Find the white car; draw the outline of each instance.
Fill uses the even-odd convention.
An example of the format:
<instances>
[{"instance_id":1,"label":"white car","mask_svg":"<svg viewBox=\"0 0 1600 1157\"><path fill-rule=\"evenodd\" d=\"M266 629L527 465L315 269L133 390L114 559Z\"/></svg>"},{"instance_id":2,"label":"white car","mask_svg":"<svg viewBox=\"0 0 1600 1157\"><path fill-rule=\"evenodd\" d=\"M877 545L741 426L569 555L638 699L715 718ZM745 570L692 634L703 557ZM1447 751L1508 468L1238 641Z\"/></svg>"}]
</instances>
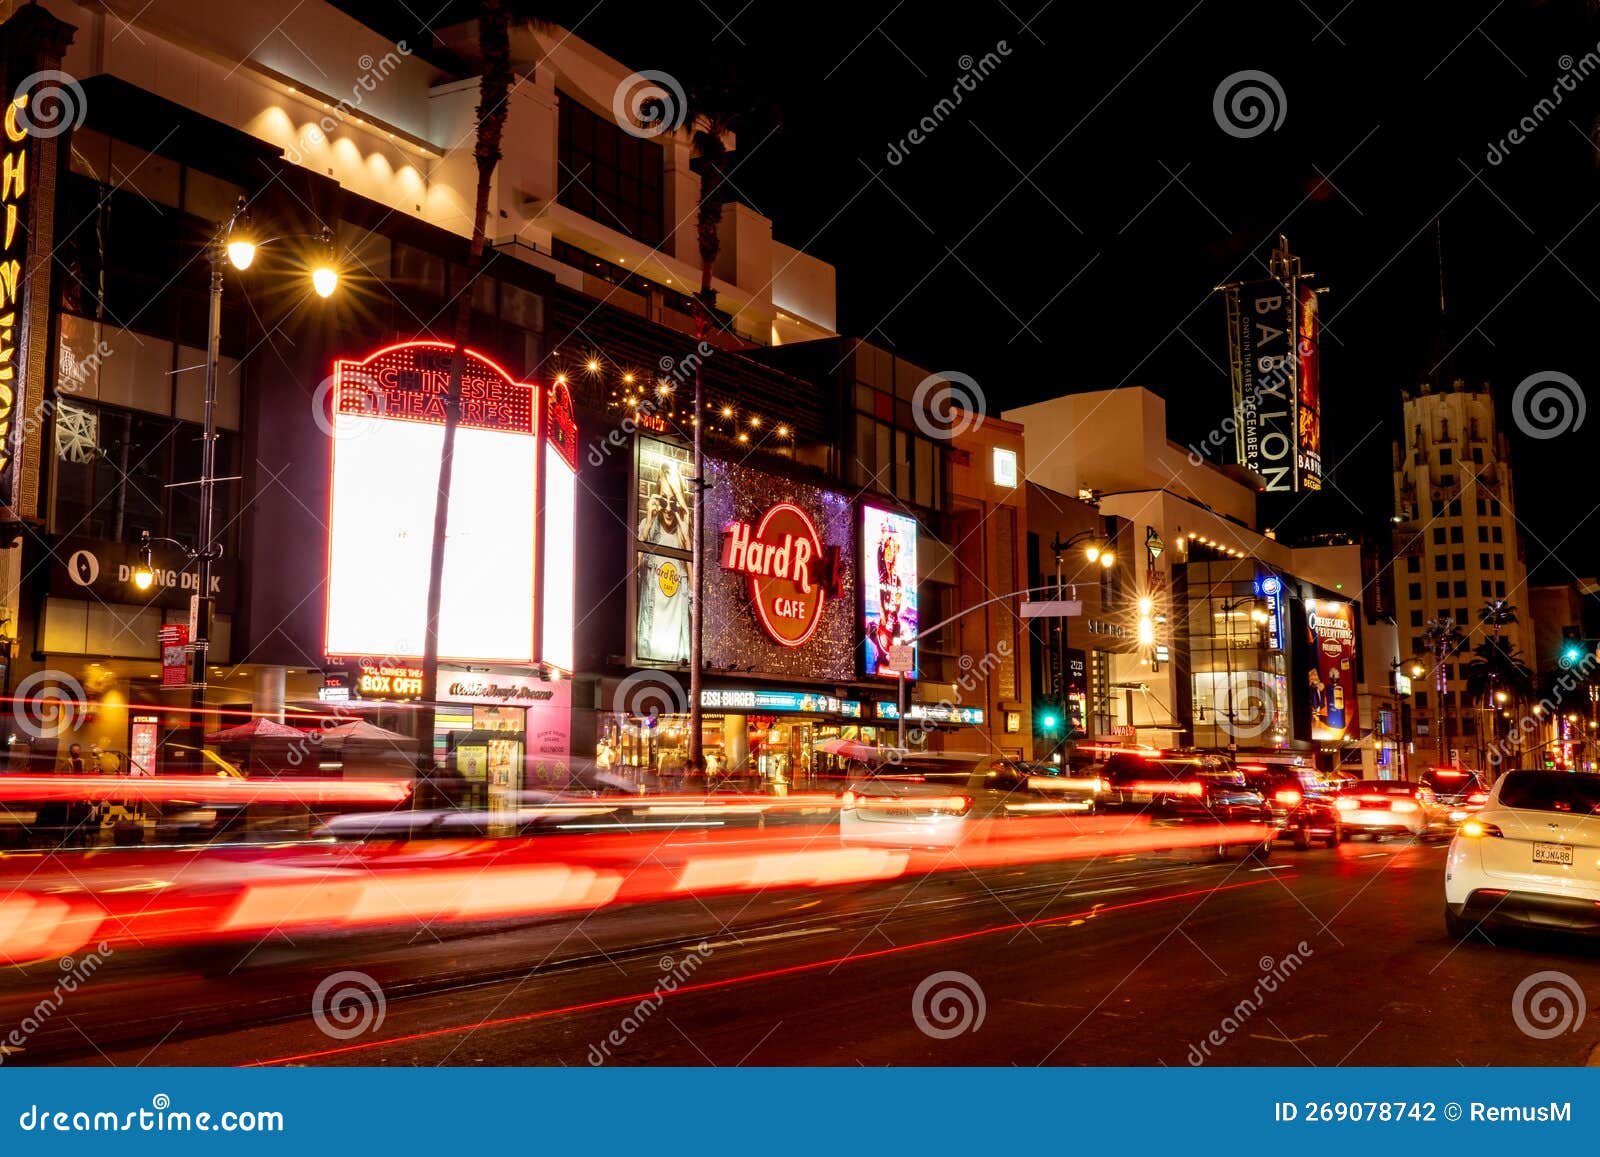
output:
<instances>
[{"instance_id":1,"label":"white car","mask_svg":"<svg viewBox=\"0 0 1600 1157\"><path fill-rule=\"evenodd\" d=\"M1462 822L1449 848L1445 880L1445 923L1452 937L1463 938L1479 926L1511 924L1600 934L1600 776L1570 772L1518 770L1507 773L1494 785L1481 811Z\"/></svg>"}]
</instances>

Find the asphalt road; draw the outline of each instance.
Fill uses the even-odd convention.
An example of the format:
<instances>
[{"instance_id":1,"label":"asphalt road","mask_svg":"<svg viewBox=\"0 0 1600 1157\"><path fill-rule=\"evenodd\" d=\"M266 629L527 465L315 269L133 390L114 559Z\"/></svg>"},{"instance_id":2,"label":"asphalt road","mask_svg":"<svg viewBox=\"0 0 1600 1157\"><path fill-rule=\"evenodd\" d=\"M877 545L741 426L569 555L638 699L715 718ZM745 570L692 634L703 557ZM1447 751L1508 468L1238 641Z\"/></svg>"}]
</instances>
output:
<instances>
[{"instance_id":1,"label":"asphalt road","mask_svg":"<svg viewBox=\"0 0 1600 1157\"><path fill-rule=\"evenodd\" d=\"M1600 1012L1548 1038L1524 1032L1512 1004L1519 985L1537 972L1560 971L1591 998L1600 998L1600 952L1588 944L1545 937L1455 944L1441 922L1443 845L1353 842L1334 850L1277 851L1269 864L1169 853L969 873L940 873L886 885L757 893L598 912L581 919L256 946L242 962L242 948L120 954L41 1019L37 1003L61 974L54 962L0 975L0 1040L32 1014L38 1023L5 1064L708 1065L1173 1065L1583 1065L1600 1042ZM319 984L325 1015L313 1015Z\"/></svg>"}]
</instances>

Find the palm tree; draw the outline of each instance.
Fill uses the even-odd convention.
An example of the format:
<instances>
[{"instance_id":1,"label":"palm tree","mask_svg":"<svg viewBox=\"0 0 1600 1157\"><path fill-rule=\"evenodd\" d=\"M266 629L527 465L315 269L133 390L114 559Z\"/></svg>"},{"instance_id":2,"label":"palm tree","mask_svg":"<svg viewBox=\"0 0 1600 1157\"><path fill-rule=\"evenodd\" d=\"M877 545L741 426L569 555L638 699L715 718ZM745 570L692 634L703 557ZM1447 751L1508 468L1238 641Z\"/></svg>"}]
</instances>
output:
<instances>
[{"instance_id":1,"label":"palm tree","mask_svg":"<svg viewBox=\"0 0 1600 1157\"><path fill-rule=\"evenodd\" d=\"M1479 736L1480 759L1479 767L1484 769L1486 761L1481 757L1487 743L1498 742L1500 700L1503 695L1519 705L1533 694L1534 674L1508 639L1497 634L1481 642L1473 651L1474 658L1468 663L1465 673L1468 697L1485 710L1488 726Z\"/></svg>"},{"instance_id":2,"label":"palm tree","mask_svg":"<svg viewBox=\"0 0 1600 1157\"><path fill-rule=\"evenodd\" d=\"M1460 627L1448 616L1440 616L1426 623L1422 636L1426 648L1434 660L1435 683L1438 702L1436 716L1438 723L1438 761L1441 765L1448 762L1448 714L1446 707L1448 692L1447 662L1464 646L1465 638Z\"/></svg>"},{"instance_id":3,"label":"palm tree","mask_svg":"<svg viewBox=\"0 0 1600 1157\"><path fill-rule=\"evenodd\" d=\"M746 113L738 100L730 72L714 68L690 87L687 116L700 178L696 234L701 276L696 319L696 350L701 350L717 321L713 272L720 250L720 227L727 198L727 175L731 154L726 142ZM703 673L703 502L705 497L703 439L705 409L702 357L695 357L693 447L694 497L691 522L692 572L689 710L689 749L687 765L692 775L704 769L701 698Z\"/></svg>"},{"instance_id":4,"label":"palm tree","mask_svg":"<svg viewBox=\"0 0 1600 1157\"><path fill-rule=\"evenodd\" d=\"M472 232L466 267L470 283L457 291L452 356L438 479L425 618L420 730L425 767L431 770L433 710L438 684L438 634L449 507L466 346L470 338L472 295L470 281L477 276L486 246L488 207L492 175L502 155L501 147L507 116L507 103L514 76L511 60L510 34L513 24L549 28L548 22L536 16L529 5L512 0L478 0L478 46L482 64L474 153L477 175Z\"/></svg>"}]
</instances>

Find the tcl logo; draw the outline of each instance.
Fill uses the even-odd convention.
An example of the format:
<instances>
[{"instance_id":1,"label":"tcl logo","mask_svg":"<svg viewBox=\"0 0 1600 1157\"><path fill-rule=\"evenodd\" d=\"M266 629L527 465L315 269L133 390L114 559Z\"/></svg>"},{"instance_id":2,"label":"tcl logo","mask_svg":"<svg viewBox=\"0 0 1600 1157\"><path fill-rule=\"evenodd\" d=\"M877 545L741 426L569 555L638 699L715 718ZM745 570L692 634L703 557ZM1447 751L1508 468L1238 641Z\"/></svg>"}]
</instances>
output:
<instances>
[{"instance_id":1,"label":"tcl logo","mask_svg":"<svg viewBox=\"0 0 1600 1157\"><path fill-rule=\"evenodd\" d=\"M754 528L748 522L736 522L725 527L720 561L723 568L746 575L756 612L767 634L783 646L796 647L808 642L819 626L826 597L822 580L826 554L815 526L805 511L790 502L773 505Z\"/></svg>"}]
</instances>

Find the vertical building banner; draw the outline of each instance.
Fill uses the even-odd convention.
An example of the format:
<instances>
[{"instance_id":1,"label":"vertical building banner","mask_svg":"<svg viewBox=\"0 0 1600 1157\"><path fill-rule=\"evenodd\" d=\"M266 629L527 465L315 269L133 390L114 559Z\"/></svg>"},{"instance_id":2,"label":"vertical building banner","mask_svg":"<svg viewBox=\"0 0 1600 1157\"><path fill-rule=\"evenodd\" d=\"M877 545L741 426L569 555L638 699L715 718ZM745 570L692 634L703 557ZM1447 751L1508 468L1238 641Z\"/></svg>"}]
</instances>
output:
<instances>
[{"instance_id":1,"label":"vertical building banner","mask_svg":"<svg viewBox=\"0 0 1600 1157\"><path fill-rule=\"evenodd\" d=\"M31 5L19 8L0 28L4 110L0 125L0 523L38 522L45 386L50 362L50 290L57 177L62 149L84 118L84 94L75 80L59 69L76 30L41 7Z\"/></svg>"},{"instance_id":2,"label":"vertical building banner","mask_svg":"<svg viewBox=\"0 0 1600 1157\"><path fill-rule=\"evenodd\" d=\"M1311 715L1311 740L1331 742L1359 735L1355 664L1356 642L1355 603L1307 599L1305 605L1308 642L1303 678Z\"/></svg>"}]
</instances>

